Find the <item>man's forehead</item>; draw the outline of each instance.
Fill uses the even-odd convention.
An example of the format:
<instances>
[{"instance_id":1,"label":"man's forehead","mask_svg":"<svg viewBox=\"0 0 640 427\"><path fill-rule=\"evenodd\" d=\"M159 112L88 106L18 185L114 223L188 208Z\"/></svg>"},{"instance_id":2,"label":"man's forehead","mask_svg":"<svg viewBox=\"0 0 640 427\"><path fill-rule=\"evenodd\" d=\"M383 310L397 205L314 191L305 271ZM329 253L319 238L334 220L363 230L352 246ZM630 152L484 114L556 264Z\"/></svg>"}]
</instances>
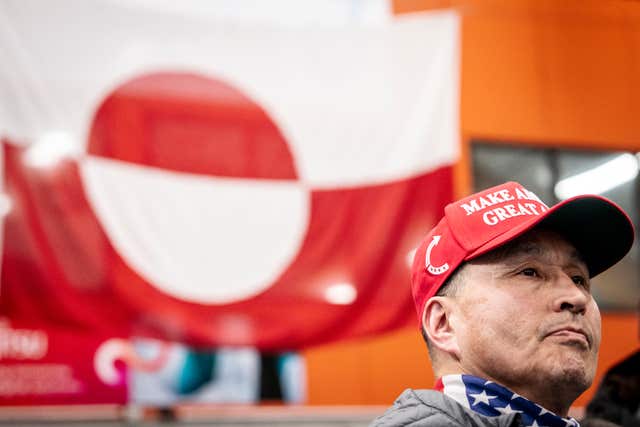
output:
<instances>
[{"instance_id":1,"label":"man's forehead","mask_svg":"<svg viewBox=\"0 0 640 427\"><path fill-rule=\"evenodd\" d=\"M570 242L557 232L545 230L534 230L525 234L517 239L502 246L478 258L477 262L500 262L517 261L523 258L530 257L545 258L560 253L569 260L586 266L586 262L579 252Z\"/></svg>"}]
</instances>

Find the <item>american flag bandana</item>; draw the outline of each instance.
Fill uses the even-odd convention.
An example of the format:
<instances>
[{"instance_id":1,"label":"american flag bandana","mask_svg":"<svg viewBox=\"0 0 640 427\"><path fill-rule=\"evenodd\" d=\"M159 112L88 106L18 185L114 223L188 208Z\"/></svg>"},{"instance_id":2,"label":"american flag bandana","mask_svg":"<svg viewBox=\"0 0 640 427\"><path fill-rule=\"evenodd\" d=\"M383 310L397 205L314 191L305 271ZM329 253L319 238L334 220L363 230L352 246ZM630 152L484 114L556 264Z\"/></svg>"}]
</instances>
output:
<instances>
[{"instance_id":1,"label":"american flag bandana","mask_svg":"<svg viewBox=\"0 0 640 427\"><path fill-rule=\"evenodd\" d=\"M580 427L578 422L573 418L563 418L498 384L470 375L446 375L437 381L435 389L442 392L455 400L460 404L478 413L489 417L512 413L520 413L524 425L528 427Z\"/></svg>"}]
</instances>

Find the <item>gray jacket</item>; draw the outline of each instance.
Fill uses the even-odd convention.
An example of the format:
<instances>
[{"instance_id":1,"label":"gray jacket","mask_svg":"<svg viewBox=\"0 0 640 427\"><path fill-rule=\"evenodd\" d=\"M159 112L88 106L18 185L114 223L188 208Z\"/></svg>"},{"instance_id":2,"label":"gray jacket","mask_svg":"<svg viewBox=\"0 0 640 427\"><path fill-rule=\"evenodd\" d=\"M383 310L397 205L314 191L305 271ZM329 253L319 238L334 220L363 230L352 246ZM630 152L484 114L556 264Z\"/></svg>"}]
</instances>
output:
<instances>
[{"instance_id":1,"label":"gray jacket","mask_svg":"<svg viewBox=\"0 0 640 427\"><path fill-rule=\"evenodd\" d=\"M436 390L417 390L407 389L397 398L393 405L382 415L373 421L370 427L383 426L387 427L392 426L429 427L433 426L442 427L454 427L465 426L482 427L486 426L495 427L522 427L523 424L520 419L520 415L516 413L507 414L494 417L486 417L462 406L453 399Z\"/></svg>"}]
</instances>

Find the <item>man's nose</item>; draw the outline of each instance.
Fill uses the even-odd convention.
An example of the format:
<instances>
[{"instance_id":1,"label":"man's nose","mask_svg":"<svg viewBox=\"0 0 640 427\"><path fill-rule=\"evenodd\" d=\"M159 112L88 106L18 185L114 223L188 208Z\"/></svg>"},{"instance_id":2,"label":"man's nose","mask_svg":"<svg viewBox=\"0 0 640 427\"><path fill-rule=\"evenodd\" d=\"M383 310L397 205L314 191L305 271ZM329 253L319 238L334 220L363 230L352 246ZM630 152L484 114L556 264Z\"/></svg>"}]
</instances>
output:
<instances>
[{"instance_id":1,"label":"man's nose","mask_svg":"<svg viewBox=\"0 0 640 427\"><path fill-rule=\"evenodd\" d=\"M571 277L563 273L557 280L556 287L556 296L554 302L554 311L562 311L567 310L574 314L584 314L589 300L589 293L585 288L575 283Z\"/></svg>"}]
</instances>

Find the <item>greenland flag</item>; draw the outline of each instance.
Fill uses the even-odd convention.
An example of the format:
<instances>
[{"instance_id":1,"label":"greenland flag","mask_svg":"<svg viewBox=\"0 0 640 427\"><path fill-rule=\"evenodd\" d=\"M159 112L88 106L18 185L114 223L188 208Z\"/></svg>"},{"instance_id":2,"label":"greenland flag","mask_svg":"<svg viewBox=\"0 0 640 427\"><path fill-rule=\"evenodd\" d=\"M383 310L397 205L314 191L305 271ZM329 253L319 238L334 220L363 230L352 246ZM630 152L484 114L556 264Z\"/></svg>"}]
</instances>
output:
<instances>
[{"instance_id":1,"label":"greenland flag","mask_svg":"<svg viewBox=\"0 0 640 427\"><path fill-rule=\"evenodd\" d=\"M194 345L254 345L264 349L288 349L389 330L414 321L408 278L411 253L453 196L451 166L458 154L458 17L448 11L393 17L386 2L313 1L309 2L274 1L267 10L254 1L219 1L207 9L199 2L185 2L178 10L168 2L102 2L5 1L0 7L0 47L5 58L0 75L0 128L4 145L5 189L12 206L5 218L0 313L22 323L53 323L116 336L142 335L182 341Z\"/></svg>"}]
</instances>

